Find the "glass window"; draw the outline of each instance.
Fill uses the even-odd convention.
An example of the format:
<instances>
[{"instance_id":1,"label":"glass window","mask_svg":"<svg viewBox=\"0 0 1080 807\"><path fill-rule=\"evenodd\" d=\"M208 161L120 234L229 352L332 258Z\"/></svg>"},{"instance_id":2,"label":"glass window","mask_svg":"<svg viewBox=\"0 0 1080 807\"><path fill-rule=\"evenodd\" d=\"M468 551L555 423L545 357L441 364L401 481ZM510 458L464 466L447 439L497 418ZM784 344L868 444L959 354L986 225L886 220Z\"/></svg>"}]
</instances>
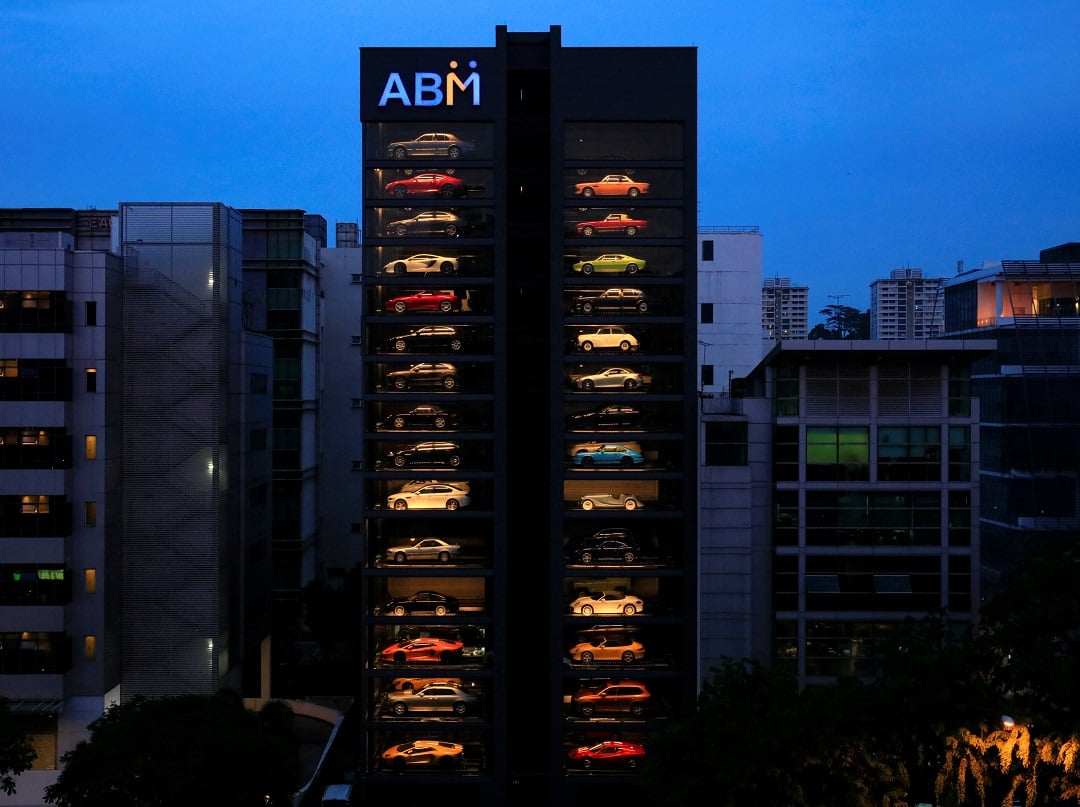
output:
<instances>
[{"instance_id":1,"label":"glass window","mask_svg":"<svg viewBox=\"0 0 1080 807\"><path fill-rule=\"evenodd\" d=\"M85 372L85 384L86 392L93 393L97 391L97 372L95 368L88 368Z\"/></svg>"},{"instance_id":2,"label":"glass window","mask_svg":"<svg viewBox=\"0 0 1080 807\"><path fill-rule=\"evenodd\" d=\"M799 431L797 426L776 426L773 432L773 450L774 478L778 481L799 481Z\"/></svg>"},{"instance_id":3,"label":"glass window","mask_svg":"<svg viewBox=\"0 0 1080 807\"><path fill-rule=\"evenodd\" d=\"M878 427L878 480L883 481L935 481L941 478L940 457L940 428L936 426L911 427L905 426Z\"/></svg>"},{"instance_id":4,"label":"glass window","mask_svg":"<svg viewBox=\"0 0 1080 807\"><path fill-rule=\"evenodd\" d=\"M716 466L745 466L748 462L748 426L746 422L706 422L705 427L705 464Z\"/></svg>"},{"instance_id":5,"label":"glass window","mask_svg":"<svg viewBox=\"0 0 1080 807\"><path fill-rule=\"evenodd\" d=\"M85 304L85 322L86 326L97 326L97 305L96 301L87 301Z\"/></svg>"},{"instance_id":6,"label":"glass window","mask_svg":"<svg viewBox=\"0 0 1080 807\"><path fill-rule=\"evenodd\" d=\"M96 593L96 584L97 580L96 569L90 568L84 570L84 584L86 593L91 594Z\"/></svg>"},{"instance_id":7,"label":"glass window","mask_svg":"<svg viewBox=\"0 0 1080 807\"><path fill-rule=\"evenodd\" d=\"M96 657L96 637L92 635L86 635L84 638L84 658L88 661L93 661Z\"/></svg>"},{"instance_id":8,"label":"glass window","mask_svg":"<svg viewBox=\"0 0 1080 807\"><path fill-rule=\"evenodd\" d=\"M775 379L775 415L780 416L797 416L799 412L799 377L797 368L778 368Z\"/></svg>"},{"instance_id":9,"label":"glass window","mask_svg":"<svg viewBox=\"0 0 1080 807\"><path fill-rule=\"evenodd\" d=\"M714 241L710 239L702 241L702 254L701 258L703 262L710 262L714 260Z\"/></svg>"},{"instance_id":10,"label":"glass window","mask_svg":"<svg viewBox=\"0 0 1080 807\"><path fill-rule=\"evenodd\" d=\"M95 460L97 457L97 440L96 435L86 435L85 440L85 456L87 460Z\"/></svg>"},{"instance_id":11,"label":"glass window","mask_svg":"<svg viewBox=\"0 0 1080 807\"><path fill-rule=\"evenodd\" d=\"M808 481L869 480L869 427L825 427L813 426L806 429L806 472Z\"/></svg>"},{"instance_id":12,"label":"glass window","mask_svg":"<svg viewBox=\"0 0 1080 807\"><path fill-rule=\"evenodd\" d=\"M96 501L86 501L84 504L84 526L91 527L96 526L96 518L97 514Z\"/></svg>"},{"instance_id":13,"label":"glass window","mask_svg":"<svg viewBox=\"0 0 1080 807\"><path fill-rule=\"evenodd\" d=\"M701 370L701 386L710 386L714 384L714 365L702 365Z\"/></svg>"},{"instance_id":14,"label":"glass window","mask_svg":"<svg viewBox=\"0 0 1080 807\"><path fill-rule=\"evenodd\" d=\"M948 432L949 436L948 457L948 477L950 481L971 481L971 457L970 430L968 426L950 426Z\"/></svg>"},{"instance_id":15,"label":"glass window","mask_svg":"<svg viewBox=\"0 0 1080 807\"><path fill-rule=\"evenodd\" d=\"M701 303L701 315L700 319L702 324L713 324L713 309L714 307L712 303Z\"/></svg>"}]
</instances>

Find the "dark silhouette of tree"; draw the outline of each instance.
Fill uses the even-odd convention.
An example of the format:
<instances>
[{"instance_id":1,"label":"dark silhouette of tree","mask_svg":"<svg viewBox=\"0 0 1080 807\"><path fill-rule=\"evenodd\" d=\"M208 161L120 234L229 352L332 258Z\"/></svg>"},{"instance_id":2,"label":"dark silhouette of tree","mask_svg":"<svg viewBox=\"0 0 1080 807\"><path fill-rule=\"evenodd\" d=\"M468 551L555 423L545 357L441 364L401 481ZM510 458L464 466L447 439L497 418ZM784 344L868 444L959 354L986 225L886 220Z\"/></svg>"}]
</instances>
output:
<instances>
[{"instance_id":1,"label":"dark silhouette of tree","mask_svg":"<svg viewBox=\"0 0 1080 807\"><path fill-rule=\"evenodd\" d=\"M870 310L864 312L852 307L833 304L821 310L819 314L825 317L825 323L820 323L813 328L807 336L812 339L832 339L845 340L870 338Z\"/></svg>"},{"instance_id":2,"label":"dark silhouette of tree","mask_svg":"<svg viewBox=\"0 0 1080 807\"><path fill-rule=\"evenodd\" d=\"M89 725L90 737L62 756L62 769L56 783L46 788L46 802L64 807L148 806L163 807L198 804L225 804L237 807L265 807L269 796L271 804L291 804L291 796L299 787L299 761L291 710L282 702L269 702L259 713L246 709L238 696L223 693L210 696L191 695L156 699L137 699L113 706Z\"/></svg>"},{"instance_id":3,"label":"dark silhouette of tree","mask_svg":"<svg viewBox=\"0 0 1080 807\"><path fill-rule=\"evenodd\" d=\"M9 710L6 699L0 698L0 791L10 795L16 792L15 776L30 768L36 755L27 736Z\"/></svg>"}]
</instances>

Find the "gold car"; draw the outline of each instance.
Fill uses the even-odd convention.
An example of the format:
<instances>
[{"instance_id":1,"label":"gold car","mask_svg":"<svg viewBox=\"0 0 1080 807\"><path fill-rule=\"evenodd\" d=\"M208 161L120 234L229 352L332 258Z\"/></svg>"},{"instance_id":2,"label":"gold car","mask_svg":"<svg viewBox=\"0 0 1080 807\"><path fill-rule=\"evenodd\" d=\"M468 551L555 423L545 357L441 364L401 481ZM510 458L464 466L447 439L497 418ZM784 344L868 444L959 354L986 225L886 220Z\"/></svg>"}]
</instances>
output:
<instances>
[{"instance_id":1,"label":"gold car","mask_svg":"<svg viewBox=\"0 0 1080 807\"><path fill-rule=\"evenodd\" d=\"M438 768L443 769L460 767L465 764L463 745L453 742L430 739L419 739L388 747L381 755L383 765L396 770L415 767L420 768Z\"/></svg>"},{"instance_id":2,"label":"gold car","mask_svg":"<svg viewBox=\"0 0 1080 807\"><path fill-rule=\"evenodd\" d=\"M641 643L627 635L598 635L579 642L570 649L570 658L575 662L585 664L591 664L597 661L620 661L626 665L644 659L645 649Z\"/></svg>"}]
</instances>

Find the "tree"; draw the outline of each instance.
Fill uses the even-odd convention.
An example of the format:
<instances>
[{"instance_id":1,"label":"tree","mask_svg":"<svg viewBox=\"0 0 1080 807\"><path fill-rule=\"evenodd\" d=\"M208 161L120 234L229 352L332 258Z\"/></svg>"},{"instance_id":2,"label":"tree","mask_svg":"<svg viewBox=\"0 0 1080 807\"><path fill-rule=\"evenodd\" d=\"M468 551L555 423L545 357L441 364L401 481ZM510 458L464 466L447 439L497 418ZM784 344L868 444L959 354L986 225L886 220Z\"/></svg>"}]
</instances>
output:
<instances>
[{"instance_id":1,"label":"tree","mask_svg":"<svg viewBox=\"0 0 1080 807\"><path fill-rule=\"evenodd\" d=\"M89 726L91 736L63 755L61 772L56 783L46 788L46 802L67 807L104 807L122 804L131 807L162 807L214 803L248 807L263 807L266 803L287 804L298 787L299 763L291 710L282 702L270 702L257 713L246 709L238 696L222 693L213 696L191 695L154 699L141 698L112 706Z\"/></svg>"},{"instance_id":2,"label":"tree","mask_svg":"<svg viewBox=\"0 0 1080 807\"><path fill-rule=\"evenodd\" d=\"M870 311L862 312L852 307L833 304L822 310L818 313L826 318L826 323L815 325L807 337L813 339L870 339Z\"/></svg>"},{"instance_id":3,"label":"tree","mask_svg":"<svg viewBox=\"0 0 1080 807\"><path fill-rule=\"evenodd\" d=\"M15 777L31 767L36 754L28 738L9 710L5 699L0 698L0 791L10 795L16 793Z\"/></svg>"}]
</instances>

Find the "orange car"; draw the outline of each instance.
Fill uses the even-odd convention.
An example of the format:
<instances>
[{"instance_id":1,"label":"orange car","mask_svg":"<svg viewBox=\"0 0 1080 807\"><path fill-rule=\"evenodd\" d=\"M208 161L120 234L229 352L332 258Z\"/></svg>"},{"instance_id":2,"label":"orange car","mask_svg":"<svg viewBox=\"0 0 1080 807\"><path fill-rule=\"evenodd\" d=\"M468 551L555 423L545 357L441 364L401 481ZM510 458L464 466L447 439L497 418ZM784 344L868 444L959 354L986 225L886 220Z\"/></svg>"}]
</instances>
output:
<instances>
[{"instance_id":1,"label":"orange car","mask_svg":"<svg viewBox=\"0 0 1080 807\"><path fill-rule=\"evenodd\" d=\"M413 663L450 663L459 661L462 655L463 647L463 642L456 640L449 640L436 637L425 637L392 644L382 650L381 655L384 662L391 662L396 664Z\"/></svg>"},{"instance_id":2,"label":"orange car","mask_svg":"<svg viewBox=\"0 0 1080 807\"><path fill-rule=\"evenodd\" d=\"M621 635L598 635L587 639L573 646L570 650L570 656L573 661L585 664L591 664L595 661L620 661L627 664L643 659L645 655L645 648L641 643L629 636Z\"/></svg>"},{"instance_id":3,"label":"orange car","mask_svg":"<svg viewBox=\"0 0 1080 807\"><path fill-rule=\"evenodd\" d=\"M589 717L595 714L628 714L637 718L644 713L651 698L651 694L644 683L636 681L609 681L596 686L583 686L571 697L571 704L582 716Z\"/></svg>"},{"instance_id":4,"label":"orange car","mask_svg":"<svg viewBox=\"0 0 1080 807\"><path fill-rule=\"evenodd\" d=\"M407 767L424 767L455 768L464 765L464 750L461 744L430 739L419 739L386 748L382 754L383 765L401 771Z\"/></svg>"},{"instance_id":5,"label":"orange car","mask_svg":"<svg viewBox=\"0 0 1080 807\"><path fill-rule=\"evenodd\" d=\"M609 174L597 181L579 183L575 184L575 195L590 198L597 196L624 196L632 198L648 194L650 186L648 182L636 181L624 174Z\"/></svg>"}]
</instances>

